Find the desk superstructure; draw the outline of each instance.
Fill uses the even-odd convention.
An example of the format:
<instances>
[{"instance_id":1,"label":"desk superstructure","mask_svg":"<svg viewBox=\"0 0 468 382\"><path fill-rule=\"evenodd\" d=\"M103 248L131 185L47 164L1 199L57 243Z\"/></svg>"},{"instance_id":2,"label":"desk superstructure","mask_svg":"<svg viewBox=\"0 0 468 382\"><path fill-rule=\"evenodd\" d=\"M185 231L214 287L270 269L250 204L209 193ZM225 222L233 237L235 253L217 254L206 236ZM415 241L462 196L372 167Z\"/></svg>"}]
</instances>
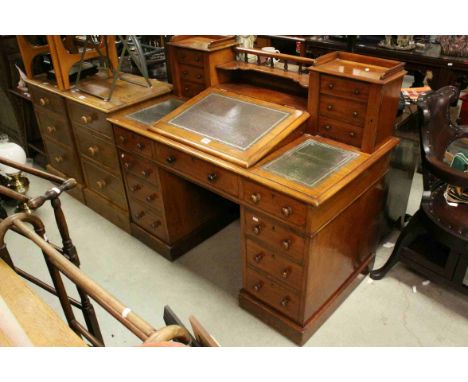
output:
<instances>
[{"instance_id":1,"label":"desk superstructure","mask_svg":"<svg viewBox=\"0 0 468 382\"><path fill-rule=\"evenodd\" d=\"M240 208L243 267L243 284L239 297L241 306L297 343L302 345L349 294L372 264L379 237L379 226L385 199L384 177L388 169L390 153L398 142L392 135L391 124L395 116L402 78L405 73L397 62L339 53L312 64L307 75L302 61L296 74L272 66L267 68L258 58L257 64L235 60L239 52L231 39L214 37L178 36L169 47L169 56L177 61L171 63L176 95L154 98L108 114L108 120L112 125L130 216L129 224L131 233L169 259L175 259L236 217ZM197 89L191 92L187 86L197 83ZM281 60L290 58L281 54Z\"/></svg>"}]
</instances>

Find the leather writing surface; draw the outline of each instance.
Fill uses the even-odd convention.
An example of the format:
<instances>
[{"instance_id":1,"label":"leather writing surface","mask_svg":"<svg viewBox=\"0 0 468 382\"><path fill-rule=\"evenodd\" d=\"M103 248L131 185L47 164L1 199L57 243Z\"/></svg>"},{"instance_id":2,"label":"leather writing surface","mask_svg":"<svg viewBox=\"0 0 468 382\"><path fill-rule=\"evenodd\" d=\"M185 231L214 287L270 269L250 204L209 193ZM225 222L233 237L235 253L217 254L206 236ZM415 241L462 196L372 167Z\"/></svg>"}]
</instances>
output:
<instances>
[{"instance_id":1,"label":"leather writing surface","mask_svg":"<svg viewBox=\"0 0 468 382\"><path fill-rule=\"evenodd\" d=\"M181 105L183 101L175 99L170 99L163 102L161 102L144 109L128 115L127 117L142 123L150 125L155 122L159 120L166 115Z\"/></svg>"}]
</instances>

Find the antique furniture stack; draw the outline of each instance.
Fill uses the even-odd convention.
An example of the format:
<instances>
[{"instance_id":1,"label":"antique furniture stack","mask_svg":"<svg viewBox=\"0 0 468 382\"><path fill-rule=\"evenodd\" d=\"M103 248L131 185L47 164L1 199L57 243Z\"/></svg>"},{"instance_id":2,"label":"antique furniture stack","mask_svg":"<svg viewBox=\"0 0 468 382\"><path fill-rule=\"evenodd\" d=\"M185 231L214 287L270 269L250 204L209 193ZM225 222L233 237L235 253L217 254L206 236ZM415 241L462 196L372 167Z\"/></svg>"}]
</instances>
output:
<instances>
[{"instance_id":1,"label":"antique furniture stack","mask_svg":"<svg viewBox=\"0 0 468 382\"><path fill-rule=\"evenodd\" d=\"M240 208L243 266L243 285L239 297L241 306L297 343L302 345L348 295L373 263L385 195L384 177L388 169L389 155L399 141L391 135L404 71L398 62L340 52L327 55L316 61L307 58L235 47L234 36L177 36L167 45L175 95L162 95L163 84L157 84L134 97L128 88L122 90L119 97L106 103L70 90L62 92L38 79L32 79L38 113L46 109L66 128L70 150L64 147L63 139L53 139L47 127L58 125L50 122L42 125L52 167L81 179L85 202L169 259L175 259L234 218ZM124 214L129 207L130 219Z\"/></svg>"}]
</instances>

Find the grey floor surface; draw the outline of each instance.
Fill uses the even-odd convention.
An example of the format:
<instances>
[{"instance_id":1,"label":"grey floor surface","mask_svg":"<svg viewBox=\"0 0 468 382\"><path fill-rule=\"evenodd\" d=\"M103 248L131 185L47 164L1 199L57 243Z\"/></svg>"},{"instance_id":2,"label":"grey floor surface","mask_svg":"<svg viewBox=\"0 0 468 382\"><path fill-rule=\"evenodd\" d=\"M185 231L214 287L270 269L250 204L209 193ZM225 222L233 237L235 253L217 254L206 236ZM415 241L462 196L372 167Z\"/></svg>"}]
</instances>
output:
<instances>
[{"instance_id":1,"label":"grey floor surface","mask_svg":"<svg viewBox=\"0 0 468 382\"><path fill-rule=\"evenodd\" d=\"M72 237L78 249L84 272L156 327L164 326L162 315L164 305L168 304L188 324L187 317L193 313L223 346L294 346L294 344L240 308L237 301L238 292L241 287L240 228L236 221L177 260L171 263L143 244L68 195L63 195L62 200ZM402 265L397 265L384 280L372 282L368 276L304 346L468 346L468 298L434 283L424 286L424 279ZM5 240L16 264L44 279L49 279L41 254L32 244L10 231ZM140 341L98 306L97 311L106 344L110 346L136 346ZM46 224L49 239L58 243L59 237L54 221L51 207L47 204L37 212ZM42 194L51 184L30 176L31 182L30 195ZM418 206L421 190L421 178L417 177L413 186L409 212ZM41 297L63 316L56 298L34 286ZM381 246L377 253L376 266L381 265L393 249ZM385 242L394 242L398 232L394 232Z\"/></svg>"}]
</instances>

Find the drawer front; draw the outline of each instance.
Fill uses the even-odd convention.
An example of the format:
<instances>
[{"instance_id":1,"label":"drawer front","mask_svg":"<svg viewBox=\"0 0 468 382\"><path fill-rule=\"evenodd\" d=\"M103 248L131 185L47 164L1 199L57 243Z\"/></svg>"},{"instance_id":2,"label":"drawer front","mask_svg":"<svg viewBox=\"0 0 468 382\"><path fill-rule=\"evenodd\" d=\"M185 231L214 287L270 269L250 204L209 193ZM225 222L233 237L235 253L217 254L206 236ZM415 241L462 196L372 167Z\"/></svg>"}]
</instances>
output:
<instances>
[{"instance_id":1,"label":"drawer front","mask_svg":"<svg viewBox=\"0 0 468 382\"><path fill-rule=\"evenodd\" d=\"M64 174L68 177L73 177L80 183L84 182L81 173L79 163L79 158L75 154L74 150L69 147L65 147L58 144L46 138L45 137L44 142L48 154L49 160L50 165L58 170Z\"/></svg>"},{"instance_id":2,"label":"drawer front","mask_svg":"<svg viewBox=\"0 0 468 382\"><path fill-rule=\"evenodd\" d=\"M147 205L148 207L153 208L160 210L162 209L162 203L160 189L156 186L150 183L146 182L135 176L131 174L127 174L126 176L127 194L130 199L135 199Z\"/></svg>"},{"instance_id":3,"label":"drawer front","mask_svg":"<svg viewBox=\"0 0 468 382\"><path fill-rule=\"evenodd\" d=\"M192 50L188 49L177 49L176 56L177 56L177 60L179 64L191 65L192 66L203 67L204 65L204 56L202 52Z\"/></svg>"},{"instance_id":4,"label":"drawer front","mask_svg":"<svg viewBox=\"0 0 468 382\"><path fill-rule=\"evenodd\" d=\"M32 101L34 105L39 106L57 113L65 117L66 117L65 101L61 96L34 86L30 86L30 90Z\"/></svg>"},{"instance_id":5,"label":"drawer front","mask_svg":"<svg viewBox=\"0 0 468 382\"><path fill-rule=\"evenodd\" d=\"M305 243L305 239L280 225L272 219L267 218L250 211L245 211L245 220L244 233L261 241L274 250L279 252L292 258L299 262L303 262Z\"/></svg>"},{"instance_id":6,"label":"drawer front","mask_svg":"<svg viewBox=\"0 0 468 382\"><path fill-rule=\"evenodd\" d=\"M115 135L115 139L116 145L120 148L130 152L135 153L143 157L151 159L153 156L153 143L151 139L142 136L134 133L130 131L116 126L114 129Z\"/></svg>"},{"instance_id":7,"label":"drawer front","mask_svg":"<svg viewBox=\"0 0 468 382\"><path fill-rule=\"evenodd\" d=\"M187 98L191 98L193 97L205 89L205 86L202 84L182 80L181 83L181 88L182 96Z\"/></svg>"},{"instance_id":8,"label":"drawer front","mask_svg":"<svg viewBox=\"0 0 468 382\"><path fill-rule=\"evenodd\" d=\"M319 114L323 116L358 126L364 126L366 114L366 104L359 102L350 101L345 99L324 95L320 98L319 107Z\"/></svg>"},{"instance_id":9,"label":"drawer front","mask_svg":"<svg viewBox=\"0 0 468 382\"><path fill-rule=\"evenodd\" d=\"M254 296L268 304L271 307L281 312L292 319L297 320L299 313L300 301L299 296L284 288L253 270L247 267L245 274L244 288Z\"/></svg>"},{"instance_id":10,"label":"drawer front","mask_svg":"<svg viewBox=\"0 0 468 382\"><path fill-rule=\"evenodd\" d=\"M301 290L303 277L303 268L299 265L290 261L283 257L259 245L248 239L246 241L246 256L247 264L254 268L257 268L265 272L282 282L298 290Z\"/></svg>"},{"instance_id":11,"label":"drawer front","mask_svg":"<svg viewBox=\"0 0 468 382\"><path fill-rule=\"evenodd\" d=\"M84 159L82 162L88 187L97 193L111 201L115 204L124 209L127 209L125 193L121 178L110 173Z\"/></svg>"},{"instance_id":12,"label":"drawer front","mask_svg":"<svg viewBox=\"0 0 468 382\"><path fill-rule=\"evenodd\" d=\"M69 116L72 123L87 127L93 131L106 137L107 138L112 139L112 128L110 123L106 119L108 115L93 108L71 101L67 100L67 104L69 112Z\"/></svg>"},{"instance_id":13,"label":"drawer front","mask_svg":"<svg viewBox=\"0 0 468 382\"><path fill-rule=\"evenodd\" d=\"M198 180L205 184L220 190L234 196L239 196L239 179L237 175L230 172L217 166L179 151L163 145L158 145L157 153L157 157L159 161L169 166L182 172L187 176Z\"/></svg>"},{"instance_id":14,"label":"drawer front","mask_svg":"<svg viewBox=\"0 0 468 382\"><path fill-rule=\"evenodd\" d=\"M148 210L147 206L135 200L129 200L130 213L132 218L133 222L141 227L150 233L156 236L165 241L167 241L167 235L166 231L165 222L163 216L157 212Z\"/></svg>"},{"instance_id":15,"label":"drawer front","mask_svg":"<svg viewBox=\"0 0 468 382\"><path fill-rule=\"evenodd\" d=\"M61 143L70 147L73 147L73 140L70 127L67 121L66 117L49 111L45 111L41 108L36 108L36 114L40 130L42 137L50 138Z\"/></svg>"},{"instance_id":16,"label":"drawer front","mask_svg":"<svg viewBox=\"0 0 468 382\"><path fill-rule=\"evenodd\" d=\"M360 127L358 127L334 120L323 117L319 117L319 134L326 137L348 144L358 147L360 147L362 142L362 137L363 129Z\"/></svg>"},{"instance_id":17,"label":"drawer front","mask_svg":"<svg viewBox=\"0 0 468 382\"><path fill-rule=\"evenodd\" d=\"M272 190L265 187L249 181L243 180L243 197L246 202L251 205L268 212L278 217L287 222L302 226L306 223L307 209L306 204L305 204L289 197L285 195Z\"/></svg>"},{"instance_id":18,"label":"drawer front","mask_svg":"<svg viewBox=\"0 0 468 382\"><path fill-rule=\"evenodd\" d=\"M122 168L125 174L132 174L137 176L151 184L158 187L160 186L158 169L157 165L148 160L149 159L141 158L136 155L121 151L120 152L120 159L122 164Z\"/></svg>"},{"instance_id":19,"label":"drawer front","mask_svg":"<svg viewBox=\"0 0 468 382\"><path fill-rule=\"evenodd\" d=\"M369 85L365 83L357 81L344 79L332 76L322 75L320 81L320 92L326 94L348 98L354 100L360 100L366 102L368 98L369 92Z\"/></svg>"},{"instance_id":20,"label":"drawer front","mask_svg":"<svg viewBox=\"0 0 468 382\"><path fill-rule=\"evenodd\" d=\"M80 154L97 162L105 166L115 173L120 174L116 148L113 143L90 134L85 128L75 126L75 130L77 141L78 150Z\"/></svg>"},{"instance_id":21,"label":"drawer front","mask_svg":"<svg viewBox=\"0 0 468 382\"><path fill-rule=\"evenodd\" d=\"M205 84L204 73L204 69L199 67L195 67L186 65L180 65L180 76L182 80L187 81L195 82L196 83Z\"/></svg>"}]
</instances>

